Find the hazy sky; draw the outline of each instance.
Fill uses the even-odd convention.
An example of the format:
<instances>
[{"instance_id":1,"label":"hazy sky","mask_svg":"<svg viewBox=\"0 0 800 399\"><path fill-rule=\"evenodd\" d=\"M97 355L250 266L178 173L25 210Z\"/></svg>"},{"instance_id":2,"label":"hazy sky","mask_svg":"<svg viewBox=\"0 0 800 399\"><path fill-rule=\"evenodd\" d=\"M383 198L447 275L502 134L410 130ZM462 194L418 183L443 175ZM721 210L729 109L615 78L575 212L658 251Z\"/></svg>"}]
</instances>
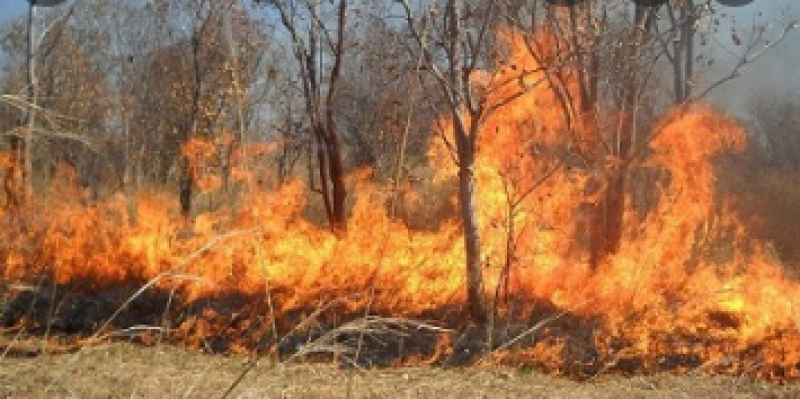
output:
<instances>
[{"instance_id":1,"label":"hazy sky","mask_svg":"<svg viewBox=\"0 0 800 399\"><path fill-rule=\"evenodd\" d=\"M766 54L759 62L744 69L741 76L734 81L725 85L715 92L714 96L721 105L728 107L735 112L741 110L744 95L756 91L795 91L800 95L800 32L798 28L781 46ZM800 18L800 3L796 0L756 0L746 7L727 8L722 11L727 15L733 16L741 34L746 35L755 17L763 24L773 20L773 30L767 33L773 36L779 32L779 27L784 25L789 17ZM11 19L24 15L27 9L27 0L0 0L0 25ZM719 74L726 72L725 67L736 58L718 49L714 55ZM730 29L722 29L719 39L722 44L727 45L735 52L740 51L742 47L732 46ZM729 16L725 21L731 21ZM81 0L68 0L68 2ZM760 11L762 16L758 17Z\"/></svg>"},{"instance_id":2,"label":"hazy sky","mask_svg":"<svg viewBox=\"0 0 800 399\"><path fill-rule=\"evenodd\" d=\"M739 112L744 105L747 95L758 92L770 91L787 93L792 91L800 96L800 35L800 27L789 32L785 41L765 53L763 57L743 70L740 77L720 88L714 95L720 105L727 106L732 112ZM753 18L762 23L772 22L766 33L767 37L775 38L790 21L800 20L800 3L796 0L757 0L752 4L737 10L736 21L743 34L752 29ZM722 61L722 66L729 66L735 58L718 49L715 53ZM720 42L731 45L731 30L723 30L719 36ZM758 11L764 11L763 17L758 17ZM735 51L737 46L731 46Z\"/></svg>"},{"instance_id":3,"label":"hazy sky","mask_svg":"<svg viewBox=\"0 0 800 399\"><path fill-rule=\"evenodd\" d=\"M27 1L23 0L0 0L0 22L4 22L10 18L14 18L23 14L24 14L27 9Z\"/></svg>"}]
</instances>

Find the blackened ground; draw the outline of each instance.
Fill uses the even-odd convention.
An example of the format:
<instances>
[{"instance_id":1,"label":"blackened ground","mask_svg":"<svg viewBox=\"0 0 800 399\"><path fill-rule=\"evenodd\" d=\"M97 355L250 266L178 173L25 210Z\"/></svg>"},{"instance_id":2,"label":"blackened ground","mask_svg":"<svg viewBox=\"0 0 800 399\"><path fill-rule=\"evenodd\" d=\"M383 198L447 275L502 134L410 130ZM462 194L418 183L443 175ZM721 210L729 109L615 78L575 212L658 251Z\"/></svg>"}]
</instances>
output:
<instances>
[{"instance_id":1,"label":"blackened ground","mask_svg":"<svg viewBox=\"0 0 800 399\"><path fill-rule=\"evenodd\" d=\"M536 304L537 312L523 319L499 320L493 325L490 341L487 326L476 326L457 308L446 308L405 319L378 312L364 318L363 310L354 310L354 300L320 299L316 305L284 311L276 320L271 317L271 306L262 297L240 295L214 296L188 302L178 292L153 289L138 293L144 282L98 291L88 287L60 286L41 281L37 285L5 284L0 292L0 320L5 336L31 337L76 350L85 345L123 341L149 346L169 344L204 353L222 355L243 355L280 362L291 361L324 363L359 369L381 368L425 364L440 367L457 367L484 364L503 365L564 376L577 381L594 380L598 375L619 374L630 376L651 375L663 372L697 372L752 377L781 382L796 380L800 370L797 364L767 364L761 347L753 347L730 355L728 359L709 365L706 354L726 347L727 343L691 335L670 337L676 344L674 348L663 348L658 356L643 357L625 350L632 345L622 338L606 337L599 320L582 318L566 314L554 318L561 310L547 303ZM41 350L5 344L7 352L21 357L41 355ZM712 314L709 319L734 329L737 323L729 316ZM598 349L598 336L602 337L605 347ZM277 291L272 298L279 303L281 295ZM775 340L789 339L778 335Z\"/></svg>"}]
</instances>

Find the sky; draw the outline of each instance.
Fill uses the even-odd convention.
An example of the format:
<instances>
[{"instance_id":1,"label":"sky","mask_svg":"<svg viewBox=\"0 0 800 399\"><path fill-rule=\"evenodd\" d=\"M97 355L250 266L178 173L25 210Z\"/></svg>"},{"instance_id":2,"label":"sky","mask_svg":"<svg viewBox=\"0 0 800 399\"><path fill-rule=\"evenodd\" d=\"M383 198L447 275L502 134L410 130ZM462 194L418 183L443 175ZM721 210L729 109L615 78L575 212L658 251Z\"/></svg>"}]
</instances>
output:
<instances>
[{"instance_id":1,"label":"sky","mask_svg":"<svg viewBox=\"0 0 800 399\"><path fill-rule=\"evenodd\" d=\"M0 0L0 29L9 21L27 15L28 7L28 0ZM0 50L0 65L2 65L4 57L4 53ZM60 7L73 1L80 1L78 0L68 0L58 7Z\"/></svg>"},{"instance_id":2,"label":"sky","mask_svg":"<svg viewBox=\"0 0 800 399\"><path fill-rule=\"evenodd\" d=\"M22 0L0 0L0 10L3 12L0 12L0 19L5 20L10 17L14 17L22 14L26 8L27 2Z\"/></svg>"},{"instance_id":3,"label":"sky","mask_svg":"<svg viewBox=\"0 0 800 399\"><path fill-rule=\"evenodd\" d=\"M785 40L765 53L758 61L744 68L740 77L721 87L713 94L718 104L737 114L746 106L746 94L765 92L800 95L800 27L789 32ZM744 33L751 28L755 17L760 25L774 20L765 35L774 38L778 36L782 28L792 21L800 20L800 3L796 0L757 0L749 6L728 10L735 10L736 23ZM717 52L722 60L721 67L715 72L720 73L726 66L729 72L733 57ZM720 40L730 46L731 38L731 30L722 30ZM763 11L763 17L758 17L758 11Z\"/></svg>"},{"instance_id":4,"label":"sky","mask_svg":"<svg viewBox=\"0 0 800 399\"><path fill-rule=\"evenodd\" d=\"M28 2L25 0L0 0L0 24L5 22L9 19L17 17L24 14L27 10L27 6Z\"/></svg>"},{"instance_id":5,"label":"sky","mask_svg":"<svg viewBox=\"0 0 800 399\"><path fill-rule=\"evenodd\" d=\"M768 52L758 62L744 68L740 77L724 85L714 92L713 98L721 106L735 113L740 113L745 105L742 94L758 91L791 91L800 95L800 46L800 29L796 29L781 45ZM724 24L735 20L740 32L746 34L756 17L760 24L765 24L771 20L783 21L783 25L776 21L773 25L773 30L767 33L774 37L779 31L779 26L784 26L787 19L795 18L800 19L800 2L796 0L754 0L752 4L742 7L726 8L722 11L727 17L722 19ZM0 27L9 20L26 14L28 4L26 0L0 0ZM735 57L717 49L715 53L717 69L714 74L722 73L726 74L731 63L735 62ZM726 44L735 52L741 49L731 44L731 30L722 29L719 39L721 43ZM80 0L67 0L65 4ZM762 16L758 17L760 11Z\"/></svg>"}]
</instances>

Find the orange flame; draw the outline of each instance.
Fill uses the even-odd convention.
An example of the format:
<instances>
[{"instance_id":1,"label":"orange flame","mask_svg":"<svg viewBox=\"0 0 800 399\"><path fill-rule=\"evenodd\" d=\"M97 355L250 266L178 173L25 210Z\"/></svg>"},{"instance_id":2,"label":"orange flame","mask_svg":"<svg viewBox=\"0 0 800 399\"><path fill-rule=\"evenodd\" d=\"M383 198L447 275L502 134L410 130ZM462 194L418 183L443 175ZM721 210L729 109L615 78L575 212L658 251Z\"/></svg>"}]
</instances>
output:
<instances>
[{"instance_id":1,"label":"orange flame","mask_svg":"<svg viewBox=\"0 0 800 399\"><path fill-rule=\"evenodd\" d=\"M643 215L628 209L628 229L620 252L603 268L591 273L581 252L580 222L584 219L585 188L592 170L563 167L535 186L555 163L545 154L565 142L559 135L565 121L553 104L553 95L516 35L504 33L513 50L506 71L474 76L488 87L495 85L492 102L507 98L524 86L524 92L486 119L480 140L476 173L488 288L492 290L505 282L504 269L509 266L508 294L522 302L528 315L542 299L577 316L601 320L594 342L601 355L614 356L638 356L655 362L668 353L690 353L710 362L760 346L763 364L783 366L788 376L796 376L800 353L794 300L800 286L784 277L781 268L759 244L747 241L745 227L714 193L716 154L745 149L745 131L734 121L702 105L673 111L654 128L649 157L639 168L652 171L657 204ZM236 205L196 216L191 231L184 231L174 198L161 192L132 198L117 195L87 207L58 195L43 202L25 226L13 223L10 210L0 214L8 244L3 249L2 281L30 280L46 272L59 283L98 289L162 278L162 287L182 286L190 299L233 292L275 295L277 314L283 314L329 297L350 298L349 311L371 306L374 311L412 317L464 303L464 251L457 220L445 219L436 230L413 230L386 212L391 189L363 179L351 178L351 189L355 198L346 236L338 238L307 216L310 190L300 178L270 192L254 182L241 154L267 153L276 147L265 145L255 148L240 147L232 159L235 179L244 185ZM454 172L443 145L433 143L430 156L437 170L431 186L446 185ZM195 140L183 149L197 169L218 156L218 144ZM541 343L523 353L544 361L554 354ZM532 189L532 194L523 198L509 221L509 197ZM214 174L202 183L205 191L218 190ZM438 125L447 133L450 121L443 119ZM567 350L563 341L554 341L558 351ZM528 70L523 80L511 79ZM721 240L725 248L711 251ZM513 253L509 253L509 239L514 241ZM512 221L515 237L508 236Z\"/></svg>"}]
</instances>

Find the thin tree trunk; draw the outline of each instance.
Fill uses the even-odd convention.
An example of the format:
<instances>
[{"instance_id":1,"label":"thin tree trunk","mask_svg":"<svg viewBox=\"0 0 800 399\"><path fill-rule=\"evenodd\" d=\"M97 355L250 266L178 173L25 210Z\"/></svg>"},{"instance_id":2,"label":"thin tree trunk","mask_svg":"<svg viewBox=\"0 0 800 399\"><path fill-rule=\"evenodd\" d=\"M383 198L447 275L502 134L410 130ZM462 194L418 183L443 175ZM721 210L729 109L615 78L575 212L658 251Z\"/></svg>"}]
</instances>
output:
<instances>
[{"instance_id":1,"label":"thin tree trunk","mask_svg":"<svg viewBox=\"0 0 800 399\"><path fill-rule=\"evenodd\" d=\"M203 31L208 19L205 19L199 28L195 28L191 40L191 59L193 71L192 104L188 130L184 129L184 136L181 144L186 145L197 134L198 126L198 120L200 117L200 103L203 86L203 82L201 74L200 57L201 43ZM192 200L194 185L194 177L191 168L191 162L187 155L183 154L180 159L181 165L181 174L179 192L181 211L182 216L188 220L190 218L192 209Z\"/></svg>"},{"instance_id":2,"label":"thin tree trunk","mask_svg":"<svg viewBox=\"0 0 800 399\"><path fill-rule=\"evenodd\" d=\"M601 200L594 206L591 218L590 243L590 254L589 263L593 270L596 270L606 261L608 257L618 252L621 244L625 209L626 205L625 197L627 189L627 172L621 169L606 177L608 185L605 190Z\"/></svg>"},{"instance_id":3,"label":"thin tree trunk","mask_svg":"<svg viewBox=\"0 0 800 399\"><path fill-rule=\"evenodd\" d=\"M484 287L482 269L479 225L476 213L475 189L473 168L474 160L471 155L462 154L460 161L458 177L459 185L459 190L458 194L465 246L466 258L467 290L467 301L469 313L475 322L484 323L487 319L487 313L484 295Z\"/></svg>"},{"instance_id":4,"label":"thin tree trunk","mask_svg":"<svg viewBox=\"0 0 800 399\"><path fill-rule=\"evenodd\" d=\"M682 104L691 98L692 94L694 74L694 60L695 20L694 1L688 1L684 4L683 31L683 43L685 51L684 58L685 63L682 82L683 86L682 93L683 96L677 104Z\"/></svg>"},{"instance_id":5,"label":"thin tree trunk","mask_svg":"<svg viewBox=\"0 0 800 399\"><path fill-rule=\"evenodd\" d=\"M331 200L332 210L331 225L334 232L339 233L345 232L347 228L346 205L346 192L342 157L339 137L335 126L331 120L329 120L327 141L328 155L328 169L331 186Z\"/></svg>"},{"instance_id":6,"label":"thin tree trunk","mask_svg":"<svg viewBox=\"0 0 800 399\"><path fill-rule=\"evenodd\" d=\"M324 127L318 125L315 129L315 133L317 141L317 152L318 172L320 180L320 192L322 196L327 220L332 231L335 231L333 205L330 193L330 187L329 170L330 162L328 161L329 155L326 142L326 133Z\"/></svg>"},{"instance_id":7,"label":"thin tree trunk","mask_svg":"<svg viewBox=\"0 0 800 399\"><path fill-rule=\"evenodd\" d=\"M184 156L181 162L181 176L179 186L179 197L180 201L181 215L188 220L191 215L194 180L193 178L189 160Z\"/></svg>"},{"instance_id":8,"label":"thin tree trunk","mask_svg":"<svg viewBox=\"0 0 800 399\"><path fill-rule=\"evenodd\" d=\"M310 26L307 44L303 42L285 2L275 2L282 23L292 37L294 54L301 67L301 77L307 112L313 128L313 134L317 144L318 173L320 180L320 193L323 197L326 214L331 230L337 235L347 230L346 208L346 192L341 142L335 120L334 111L336 107L336 92L342 68L342 61L345 54L345 40L347 9L347 0L340 0L338 6L336 41L332 50L333 63L328 81L326 97L322 99L320 80L317 67L320 62L318 26L314 23ZM312 14L318 14L319 2L313 8Z\"/></svg>"},{"instance_id":9,"label":"thin tree trunk","mask_svg":"<svg viewBox=\"0 0 800 399\"><path fill-rule=\"evenodd\" d=\"M332 217L330 221L332 229L337 233L342 233L347 229L345 204L346 200L346 191L344 177L343 159L339 134L335 121L334 111L335 107L336 91L341 73L341 69L345 51L344 47L346 27L347 5L347 0L340 0L338 13L337 30L337 39L334 51L334 64L332 68L326 100L325 121L326 145L328 164L328 169L331 186Z\"/></svg>"},{"instance_id":10,"label":"thin tree trunk","mask_svg":"<svg viewBox=\"0 0 800 399\"><path fill-rule=\"evenodd\" d=\"M35 28L35 21L36 7L32 1L29 6L29 10L27 30L27 63L28 104L27 121L28 125L24 140L23 171L23 177L25 184L24 200L29 201L33 198L33 152L34 132L36 124L36 107L38 100L36 75L35 71L36 61L36 48L34 26Z\"/></svg>"},{"instance_id":11,"label":"thin tree trunk","mask_svg":"<svg viewBox=\"0 0 800 399\"><path fill-rule=\"evenodd\" d=\"M223 149L221 156L222 170L222 182L224 201L230 203L233 201L232 172L233 169L232 160L234 149L237 145L243 153L241 159L246 160L245 148L244 144L245 140L245 132L246 128L243 108L244 92L241 86L239 72L240 64L239 59L239 55L234 38L231 17L231 10L226 10L224 17L224 23L225 35L228 48L229 63L231 70L231 82L233 87L236 107L236 121L237 133L230 141L224 140Z\"/></svg>"},{"instance_id":12,"label":"thin tree trunk","mask_svg":"<svg viewBox=\"0 0 800 399\"><path fill-rule=\"evenodd\" d=\"M605 177L606 185L601 199L594 207L591 220L590 239L590 267L595 271L620 249L624 226L628 173L628 162L631 155L637 129L636 125L638 102L638 92L641 82L637 64L640 58L646 33L654 21L655 10L651 7L643 6L636 6L635 26L625 62L627 73L623 84L622 107L622 115L614 152L616 163Z\"/></svg>"}]
</instances>

